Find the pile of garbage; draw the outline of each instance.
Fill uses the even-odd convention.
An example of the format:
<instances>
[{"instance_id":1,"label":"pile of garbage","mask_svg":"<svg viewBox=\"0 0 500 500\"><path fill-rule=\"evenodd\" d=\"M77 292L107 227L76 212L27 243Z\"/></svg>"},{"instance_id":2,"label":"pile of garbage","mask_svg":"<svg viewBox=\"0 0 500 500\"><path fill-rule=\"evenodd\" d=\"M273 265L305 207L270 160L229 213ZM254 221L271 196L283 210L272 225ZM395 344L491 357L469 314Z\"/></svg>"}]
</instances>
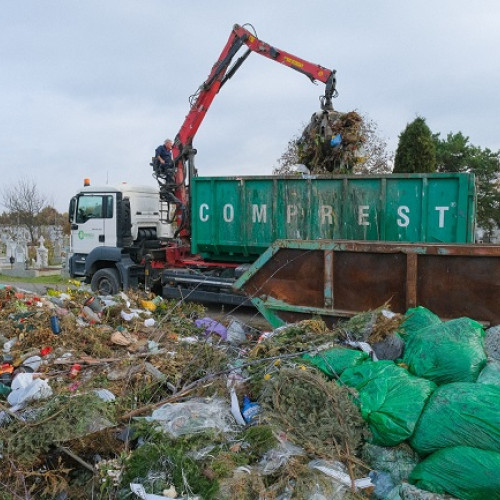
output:
<instances>
[{"instance_id":1,"label":"pile of garbage","mask_svg":"<svg viewBox=\"0 0 500 500\"><path fill-rule=\"evenodd\" d=\"M500 498L500 327L484 330L480 324L465 317L443 322L430 311L419 307L397 316L385 307L358 315L329 329L320 318L263 331L236 319L233 312L218 319L210 318L202 305L167 300L144 293L121 293L112 297L95 296L82 285L63 291L49 290L42 296L8 287L0 288L0 339L3 346L0 380L0 481L5 498L76 499L244 499L289 500L358 499L423 500Z\"/></svg>"},{"instance_id":2,"label":"pile of garbage","mask_svg":"<svg viewBox=\"0 0 500 500\"><path fill-rule=\"evenodd\" d=\"M349 173L360 162L364 161L366 137L364 133L364 127L363 118L355 111L344 113L334 110L325 110L313 114L310 121L297 142L298 162L305 165L311 173L317 174L340 173Z\"/></svg>"}]
</instances>

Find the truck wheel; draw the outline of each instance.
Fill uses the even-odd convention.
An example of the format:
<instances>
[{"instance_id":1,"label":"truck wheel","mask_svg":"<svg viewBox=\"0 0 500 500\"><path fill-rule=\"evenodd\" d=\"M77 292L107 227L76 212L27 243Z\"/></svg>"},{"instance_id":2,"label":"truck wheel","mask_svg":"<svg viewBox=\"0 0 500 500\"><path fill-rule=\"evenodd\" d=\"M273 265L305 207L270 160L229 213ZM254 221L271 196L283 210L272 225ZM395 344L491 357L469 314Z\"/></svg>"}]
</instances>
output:
<instances>
[{"instance_id":1,"label":"truck wheel","mask_svg":"<svg viewBox=\"0 0 500 500\"><path fill-rule=\"evenodd\" d=\"M112 268L105 268L97 271L93 276L91 280L91 287L92 291L99 293L101 295L115 295L120 289L120 281L119 274L117 270Z\"/></svg>"}]
</instances>

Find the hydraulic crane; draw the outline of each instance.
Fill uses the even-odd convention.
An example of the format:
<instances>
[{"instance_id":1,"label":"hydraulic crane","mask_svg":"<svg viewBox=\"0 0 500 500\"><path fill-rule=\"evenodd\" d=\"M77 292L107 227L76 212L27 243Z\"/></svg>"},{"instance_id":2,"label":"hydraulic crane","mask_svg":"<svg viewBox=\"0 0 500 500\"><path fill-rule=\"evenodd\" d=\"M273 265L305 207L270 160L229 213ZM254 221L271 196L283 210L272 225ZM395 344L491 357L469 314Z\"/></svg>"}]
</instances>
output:
<instances>
[{"instance_id":1,"label":"hydraulic crane","mask_svg":"<svg viewBox=\"0 0 500 500\"><path fill-rule=\"evenodd\" d=\"M165 222L171 223L175 220L177 224L176 236L189 240L189 192L188 181L191 176L196 175L196 170L194 164L194 157L197 151L193 147L193 140L198 130L215 97L221 88L235 73L252 52L254 52L286 66L307 76L312 82L321 81L326 85L324 94L321 98L321 110L326 111L332 110L332 98L336 97L336 71L328 69L320 65L312 63L285 51L272 46L261 40L244 27L235 24L226 44L221 52L208 77L190 99L190 110L175 138L172 151L174 171L173 175L168 175L154 164L154 175L157 179L160 187L160 200L168 205L175 204L175 216L170 218L170 207L166 212ZM233 60L240 49L246 45L246 51L232 64Z\"/></svg>"}]
</instances>

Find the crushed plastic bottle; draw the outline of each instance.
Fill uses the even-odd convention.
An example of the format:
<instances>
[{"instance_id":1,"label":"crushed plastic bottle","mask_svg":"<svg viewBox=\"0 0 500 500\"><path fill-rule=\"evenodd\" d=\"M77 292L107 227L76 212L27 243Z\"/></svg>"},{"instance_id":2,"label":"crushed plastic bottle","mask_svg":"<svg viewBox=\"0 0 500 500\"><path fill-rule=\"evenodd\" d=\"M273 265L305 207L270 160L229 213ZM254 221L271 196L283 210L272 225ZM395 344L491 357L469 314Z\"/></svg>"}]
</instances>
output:
<instances>
[{"instance_id":1,"label":"crushed plastic bottle","mask_svg":"<svg viewBox=\"0 0 500 500\"><path fill-rule=\"evenodd\" d=\"M261 409L259 404L255 402L251 402L248 396L245 395L243 400L242 411L242 415L245 421L249 425L253 425L257 423L259 414Z\"/></svg>"},{"instance_id":2,"label":"crushed plastic bottle","mask_svg":"<svg viewBox=\"0 0 500 500\"><path fill-rule=\"evenodd\" d=\"M101 319L99 315L92 310L89 306L85 306L82 308L82 312L84 317L86 321L97 323L101 323Z\"/></svg>"}]
</instances>

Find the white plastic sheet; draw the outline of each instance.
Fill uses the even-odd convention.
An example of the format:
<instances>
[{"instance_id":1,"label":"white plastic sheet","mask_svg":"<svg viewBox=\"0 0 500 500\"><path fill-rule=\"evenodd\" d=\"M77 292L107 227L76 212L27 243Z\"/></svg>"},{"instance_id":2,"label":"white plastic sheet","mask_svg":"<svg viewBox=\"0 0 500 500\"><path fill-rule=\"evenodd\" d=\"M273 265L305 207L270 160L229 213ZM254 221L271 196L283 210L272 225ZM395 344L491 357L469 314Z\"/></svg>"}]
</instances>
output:
<instances>
[{"instance_id":1,"label":"white plastic sheet","mask_svg":"<svg viewBox=\"0 0 500 500\"><path fill-rule=\"evenodd\" d=\"M34 400L46 399L51 396L53 392L47 381L39 377L39 374L29 373L19 373L14 379L11 386L12 392L8 395L7 400L11 406L23 406L27 403Z\"/></svg>"}]
</instances>

